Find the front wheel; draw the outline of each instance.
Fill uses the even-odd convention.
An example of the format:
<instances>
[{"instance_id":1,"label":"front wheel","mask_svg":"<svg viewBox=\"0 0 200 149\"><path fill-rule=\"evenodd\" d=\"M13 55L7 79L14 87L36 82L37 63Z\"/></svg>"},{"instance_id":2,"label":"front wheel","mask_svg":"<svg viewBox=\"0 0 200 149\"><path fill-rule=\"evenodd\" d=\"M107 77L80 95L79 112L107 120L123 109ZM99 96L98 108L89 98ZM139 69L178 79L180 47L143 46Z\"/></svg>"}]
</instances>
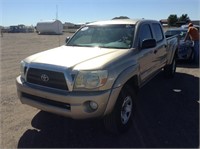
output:
<instances>
[{"instance_id":1,"label":"front wheel","mask_svg":"<svg viewBox=\"0 0 200 149\"><path fill-rule=\"evenodd\" d=\"M111 114L107 115L104 119L104 124L106 129L111 132L117 134L125 132L130 126L132 122L132 117L134 114L135 108L135 104L136 95L134 90L130 87L126 85L122 88L122 90L119 95L114 108Z\"/></svg>"}]
</instances>

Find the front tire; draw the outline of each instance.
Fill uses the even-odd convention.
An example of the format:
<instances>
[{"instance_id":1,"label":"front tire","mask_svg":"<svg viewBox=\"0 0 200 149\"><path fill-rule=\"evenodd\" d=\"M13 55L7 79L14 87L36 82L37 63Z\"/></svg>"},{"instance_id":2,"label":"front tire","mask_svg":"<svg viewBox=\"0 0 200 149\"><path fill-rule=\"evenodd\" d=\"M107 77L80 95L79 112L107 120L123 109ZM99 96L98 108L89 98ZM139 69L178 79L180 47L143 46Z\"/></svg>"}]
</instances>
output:
<instances>
[{"instance_id":1,"label":"front tire","mask_svg":"<svg viewBox=\"0 0 200 149\"><path fill-rule=\"evenodd\" d=\"M135 102L136 96L135 92L130 86L126 85L122 88L122 89L119 95L114 108L111 114L107 115L104 119L104 125L107 130L115 134L119 134L125 132L131 126L132 122L132 116L134 115L135 107Z\"/></svg>"}]
</instances>

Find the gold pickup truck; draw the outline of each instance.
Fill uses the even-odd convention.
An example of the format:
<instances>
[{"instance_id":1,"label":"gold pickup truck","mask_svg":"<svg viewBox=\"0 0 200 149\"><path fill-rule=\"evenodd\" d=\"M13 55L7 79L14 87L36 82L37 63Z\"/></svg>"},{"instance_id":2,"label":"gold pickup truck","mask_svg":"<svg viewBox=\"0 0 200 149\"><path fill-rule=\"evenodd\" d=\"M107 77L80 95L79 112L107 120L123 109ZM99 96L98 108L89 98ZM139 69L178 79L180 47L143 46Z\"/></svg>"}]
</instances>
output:
<instances>
[{"instance_id":1,"label":"gold pickup truck","mask_svg":"<svg viewBox=\"0 0 200 149\"><path fill-rule=\"evenodd\" d=\"M135 109L135 105L139 89L159 72L163 70L165 75L169 78L174 76L176 68L177 41L177 37L171 37L166 39L161 25L158 21L150 20L143 20L120 19L106 21L96 22L83 26L70 38L66 38L66 45L39 53L31 56L21 61L21 75L16 78L16 82L18 95L22 103L35 107L39 109L75 119L97 118L102 118L107 129L112 132L121 133L128 129L134 119Z\"/></svg>"}]
</instances>

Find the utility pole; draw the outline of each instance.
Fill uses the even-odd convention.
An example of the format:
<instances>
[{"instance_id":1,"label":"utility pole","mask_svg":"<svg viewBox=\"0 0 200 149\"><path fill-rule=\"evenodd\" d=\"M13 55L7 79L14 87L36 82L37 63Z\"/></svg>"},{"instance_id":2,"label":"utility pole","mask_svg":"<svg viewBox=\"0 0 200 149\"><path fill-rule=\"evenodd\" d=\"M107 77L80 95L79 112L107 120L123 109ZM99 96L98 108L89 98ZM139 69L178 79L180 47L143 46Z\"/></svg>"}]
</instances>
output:
<instances>
[{"instance_id":1,"label":"utility pole","mask_svg":"<svg viewBox=\"0 0 200 149\"><path fill-rule=\"evenodd\" d=\"M56 20L58 20L58 6L56 4Z\"/></svg>"}]
</instances>

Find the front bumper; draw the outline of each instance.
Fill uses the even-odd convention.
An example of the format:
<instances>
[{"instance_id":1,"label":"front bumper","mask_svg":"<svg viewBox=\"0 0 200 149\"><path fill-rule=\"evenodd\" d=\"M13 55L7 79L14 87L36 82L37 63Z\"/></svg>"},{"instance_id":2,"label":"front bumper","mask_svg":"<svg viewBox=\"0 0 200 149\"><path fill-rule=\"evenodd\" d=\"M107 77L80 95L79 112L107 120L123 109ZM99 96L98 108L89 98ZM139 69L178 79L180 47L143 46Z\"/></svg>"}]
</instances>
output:
<instances>
[{"instance_id":1,"label":"front bumper","mask_svg":"<svg viewBox=\"0 0 200 149\"><path fill-rule=\"evenodd\" d=\"M35 107L42 110L75 119L81 119L104 116L107 113L104 111L111 111L113 107L107 107L108 101L109 100L116 101L118 95L120 91L120 89L118 88L110 90L102 91L74 92L65 92L65 93L57 91L53 92L52 89L48 89L42 90L39 86L35 86L22 81L20 76L16 78L16 82L18 95L22 103L25 104ZM91 101L97 103L98 107L96 110L91 110L89 103ZM111 92L113 92L113 95L111 95Z\"/></svg>"}]
</instances>

